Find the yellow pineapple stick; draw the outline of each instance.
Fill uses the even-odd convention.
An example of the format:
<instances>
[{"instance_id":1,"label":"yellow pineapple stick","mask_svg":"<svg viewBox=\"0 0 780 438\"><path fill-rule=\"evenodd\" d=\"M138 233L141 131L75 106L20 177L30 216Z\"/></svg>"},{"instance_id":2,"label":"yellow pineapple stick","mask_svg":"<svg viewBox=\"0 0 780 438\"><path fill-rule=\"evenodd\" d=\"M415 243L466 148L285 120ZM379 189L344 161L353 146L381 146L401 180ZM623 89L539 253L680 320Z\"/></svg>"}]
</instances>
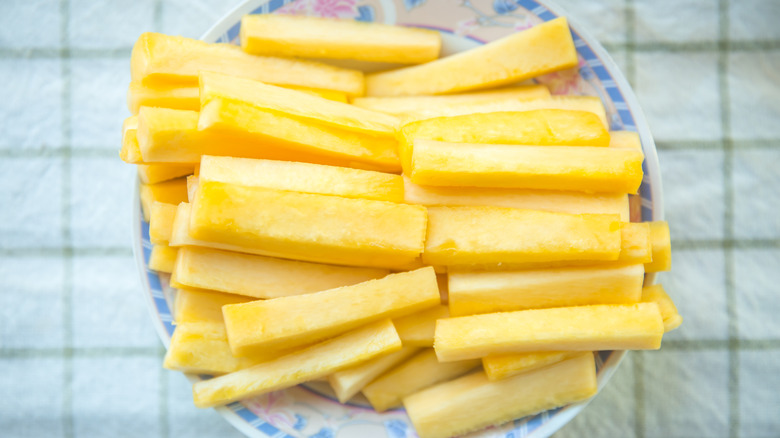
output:
<instances>
[{"instance_id":1,"label":"yellow pineapple stick","mask_svg":"<svg viewBox=\"0 0 780 438\"><path fill-rule=\"evenodd\" d=\"M663 221L651 222L650 227L652 246L652 262L646 263L645 268L646 272L652 272L669 271L671 268L671 244L669 226L667 222Z\"/></svg>"},{"instance_id":2,"label":"yellow pineapple stick","mask_svg":"<svg viewBox=\"0 0 780 438\"><path fill-rule=\"evenodd\" d=\"M171 83L173 84L160 84L152 85L146 84L141 81L132 81L128 87L127 100L128 108L133 115L138 114L140 107L144 106L197 111L200 109L200 105L199 90L197 85Z\"/></svg>"},{"instance_id":3,"label":"yellow pineapple stick","mask_svg":"<svg viewBox=\"0 0 780 438\"><path fill-rule=\"evenodd\" d=\"M175 270L175 278L178 283L190 287L219 291L262 299L266 299L305 294L338 287L351 285L374 279L381 278L389 274L389 270L382 269L338 266L295 261L191 246L180 248Z\"/></svg>"},{"instance_id":4,"label":"yellow pineapple stick","mask_svg":"<svg viewBox=\"0 0 780 438\"><path fill-rule=\"evenodd\" d=\"M183 202L177 206L177 210L173 225L169 246L178 247L194 246L236 252L259 255L264 254L262 250L216 242L212 242L195 239L191 237L189 231L191 212L191 204ZM177 272L174 270L174 278Z\"/></svg>"},{"instance_id":5,"label":"yellow pineapple stick","mask_svg":"<svg viewBox=\"0 0 780 438\"><path fill-rule=\"evenodd\" d=\"M191 175L187 177L187 182L188 202L190 203L194 201L195 195L199 182L199 176Z\"/></svg>"},{"instance_id":6,"label":"yellow pineapple stick","mask_svg":"<svg viewBox=\"0 0 780 438\"><path fill-rule=\"evenodd\" d=\"M438 58L441 45L441 35L436 31L373 23L363 23L351 20L337 20L312 17L272 14L260 14L258 15L246 15L242 18L240 32L241 47L245 52L256 55L265 55L291 57L362 60L367 61L412 64L424 63Z\"/></svg>"},{"instance_id":7,"label":"yellow pineapple stick","mask_svg":"<svg viewBox=\"0 0 780 438\"><path fill-rule=\"evenodd\" d=\"M404 172L408 174L410 171L414 140L419 139L458 143L511 144L537 145L580 146L609 146L610 140L609 133L596 115L591 112L553 109L542 109L529 111L514 111L471 114L422 120L406 124L399 131L399 153Z\"/></svg>"},{"instance_id":8,"label":"yellow pineapple stick","mask_svg":"<svg viewBox=\"0 0 780 438\"><path fill-rule=\"evenodd\" d=\"M409 272L392 274L382 279L370 281L311 294L278 298L224 306L223 311L229 339L234 355L245 356L255 351L288 348L313 343L380 319L397 317L417 312L438 305L440 301L434 270L429 267Z\"/></svg>"},{"instance_id":9,"label":"yellow pineapple stick","mask_svg":"<svg viewBox=\"0 0 780 438\"><path fill-rule=\"evenodd\" d=\"M650 223L632 223L622 222L620 226L621 243L620 254L616 260L606 261L580 260L552 261L544 262L504 263L460 265L454 265L447 268L448 272L505 271L557 268L584 266L620 266L629 264L646 263L652 260L652 248L650 238Z\"/></svg>"},{"instance_id":10,"label":"yellow pineapple stick","mask_svg":"<svg viewBox=\"0 0 780 438\"><path fill-rule=\"evenodd\" d=\"M424 207L381 201L299 193L207 181L199 184L190 219L190 236L195 239L256 249L264 255L308 261L356 266L401 268L414 262L422 251L426 228L426 212Z\"/></svg>"},{"instance_id":11,"label":"yellow pineapple stick","mask_svg":"<svg viewBox=\"0 0 780 438\"><path fill-rule=\"evenodd\" d=\"M143 33L135 43L131 56L131 81L141 81L146 84L168 84L197 85L199 71L207 71L228 74L278 85L292 85L320 89L327 89L341 91L353 96L363 95L364 89L364 79L361 71L335 67L317 62L285 58L254 56L244 53L240 48L227 44L211 44L192 39L155 33Z\"/></svg>"},{"instance_id":12,"label":"yellow pineapple stick","mask_svg":"<svg viewBox=\"0 0 780 438\"><path fill-rule=\"evenodd\" d=\"M137 137L138 118L136 114L125 119L123 123L122 134L122 142L120 152L120 159L129 164L144 164Z\"/></svg>"},{"instance_id":13,"label":"yellow pineapple stick","mask_svg":"<svg viewBox=\"0 0 780 438\"><path fill-rule=\"evenodd\" d=\"M328 381L336 394L340 402L344 403L350 399L364 388L364 386L386 371L418 352L419 348L404 345L402 349L396 352L364 362L356 366L341 370L329 376Z\"/></svg>"},{"instance_id":14,"label":"yellow pineapple stick","mask_svg":"<svg viewBox=\"0 0 780 438\"><path fill-rule=\"evenodd\" d=\"M224 324L222 309L223 305L241 303L251 301L248 297L216 292L185 289L177 290L173 308L173 315L176 325L181 324L197 322L218 322Z\"/></svg>"},{"instance_id":15,"label":"yellow pineapple stick","mask_svg":"<svg viewBox=\"0 0 780 438\"><path fill-rule=\"evenodd\" d=\"M609 147L616 148L630 149L642 152L641 142L638 133L630 131L610 131L610 143Z\"/></svg>"},{"instance_id":16,"label":"yellow pineapple stick","mask_svg":"<svg viewBox=\"0 0 780 438\"><path fill-rule=\"evenodd\" d=\"M199 76L201 106L205 105L213 99L220 98L246 103L260 109L282 113L305 121L337 127L349 131L355 131L377 136L393 136L399 121L394 116L353 106L348 104L333 101L301 92L267 84L260 82L228 75L202 71Z\"/></svg>"},{"instance_id":17,"label":"yellow pineapple stick","mask_svg":"<svg viewBox=\"0 0 780 438\"><path fill-rule=\"evenodd\" d=\"M527 146L438 142L424 139L414 139L412 159L408 174L412 182L422 185L441 186L513 188L595 192L637 193L643 174L642 168L643 154L633 150L616 148L564 146Z\"/></svg>"},{"instance_id":18,"label":"yellow pineapple stick","mask_svg":"<svg viewBox=\"0 0 780 438\"><path fill-rule=\"evenodd\" d=\"M509 87L469 93L432 96L388 97L360 97L352 99L353 105L372 110L400 116L412 112L423 111L428 108L446 108L453 105L485 104L499 100L505 100L526 101L540 99L549 99L551 96L548 88L543 85L535 84Z\"/></svg>"},{"instance_id":19,"label":"yellow pineapple stick","mask_svg":"<svg viewBox=\"0 0 780 438\"><path fill-rule=\"evenodd\" d=\"M155 201L152 205L150 214L149 229L150 239L151 243L156 245L160 244L167 245L170 239L174 220L177 208L175 204L164 203Z\"/></svg>"},{"instance_id":20,"label":"yellow pineapple stick","mask_svg":"<svg viewBox=\"0 0 780 438\"><path fill-rule=\"evenodd\" d=\"M403 398L409 395L441 382L455 378L464 374L479 366L479 360L472 360L444 363L440 363L437 359L435 353L432 349L425 349L404 363L373 381L363 389L363 393L375 409L380 412L400 406Z\"/></svg>"},{"instance_id":21,"label":"yellow pineapple stick","mask_svg":"<svg viewBox=\"0 0 780 438\"><path fill-rule=\"evenodd\" d=\"M140 107L143 106L198 111L201 107L198 84L189 85L183 84L158 84L152 85L146 84L141 81L134 81L129 84L127 98L128 108L132 114L138 114ZM302 92L341 102L347 102L347 95L342 92L331 90L322 90L288 85L284 88L295 89Z\"/></svg>"},{"instance_id":22,"label":"yellow pineapple stick","mask_svg":"<svg viewBox=\"0 0 780 438\"><path fill-rule=\"evenodd\" d=\"M401 342L390 320L383 320L346 333L308 348L229 374L194 384L193 389L194 402L197 407L203 408L223 405L239 400L290 387L306 381L317 379L384 354L389 354L402 348Z\"/></svg>"},{"instance_id":23,"label":"yellow pineapple stick","mask_svg":"<svg viewBox=\"0 0 780 438\"><path fill-rule=\"evenodd\" d=\"M173 247L163 244L158 244L153 246L150 254L149 265L150 269L160 272L171 273L173 270L178 251L178 248Z\"/></svg>"},{"instance_id":24,"label":"yellow pineapple stick","mask_svg":"<svg viewBox=\"0 0 780 438\"><path fill-rule=\"evenodd\" d=\"M485 45L422 65L368 75L366 79L366 94L370 96L393 96L443 94L497 86L521 81L544 74L573 67L577 64L576 52L566 19L562 17L524 31L513 34Z\"/></svg>"},{"instance_id":25,"label":"yellow pineapple stick","mask_svg":"<svg viewBox=\"0 0 780 438\"><path fill-rule=\"evenodd\" d=\"M238 358L232 355L227 339L224 323L215 321L205 321L203 322L190 322L177 325L173 335L163 363L163 368L187 373L208 374L225 374L240 370L274 358L274 355L257 355L252 357Z\"/></svg>"},{"instance_id":26,"label":"yellow pineapple stick","mask_svg":"<svg viewBox=\"0 0 780 438\"><path fill-rule=\"evenodd\" d=\"M642 293L642 302L653 302L658 305L663 319L665 333L675 329L681 325L683 319L679 314L677 309L674 303L665 291L662 285L659 284L643 288Z\"/></svg>"},{"instance_id":27,"label":"yellow pineapple stick","mask_svg":"<svg viewBox=\"0 0 780 438\"><path fill-rule=\"evenodd\" d=\"M627 195L618 193L590 193L544 190L464 187L447 187L423 186L413 183L407 176L403 176L404 194L405 200L409 203L430 206L491 206L517 208L555 212L578 214L584 213L607 214L618 214L623 222L629 222L629 207Z\"/></svg>"},{"instance_id":28,"label":"yellow pineapple stick","mask_svg":"<svg viewBox=\"0 0 780 438\"><path fill-rule=\"evenodd\" d=\"M445 305L440 305L423 311L395 319L393 322L400 337L405 345L424 347L432 347L434 338L436 320L449 317L449 308Z\"/></svg>"},{"instance_id":29,"label":"yellow pineapple stick","mask_svg":"<svg viewBox=\"0 0 780 438\"><path fill-rule=\"evenodd\" d=\"M123 149L119 156L125 161L133 164L144 163L160 163L179 164L199 162L202 155L213 155L309 162L350 167L397 170L399 163L395 149L396 141L391 138L378 139L374 137L330 127L311 125L284 115L261 110L244 103L226 101L221 98L214 98L200 112L165 108L141 107L137 120L138 129L126 130ZM203 129L199 129L199 123L203 123Z\"/></svg>"},{"instance_id":30,"label":"yellow pineapple stick","mask_svg":"<svg viewBox=\"0 0 780 438\"><path fill-rule=\"evenodd\" d=\"M617 260L621 248L621 234L619 217L615 215L598 215L588 214L578 215L496 207L429 207L428 212L429 223L423 260L428 265L457 265L503 263L547 262L567 260Z\"/></svg>"},{"instance_id":31,"label":"yellow pineapple stick","mask_svg":"<svg viewBox=\"0 0 780 438\"><path fill-rule=\"evenodd\" d=\"M441 384L405 398L404 406L420 438L444 438L468 433L488 426L501 424L511 420L589 398L597 393L595 362L592 353L585 353L553 365L492 383L481 371Z\"/></svg>"},{"instance_id":32,"label":"yellow pineapple stick","mask_svg":"<svg viewBox=\"0 0 780 438\"><path fill-rule=\"evenodd\" d=\"M192 174L194 170L194 165L190 164L179 165L159 164L137 164L139 178L142 183L147 184L152 184Z\"/></svg>"},{"instance_id":33,"label":"yellow pineapple stick","mask_svg":"<svg viewBox=\"0 0 780 438\"><path fill-rule=\"evenodd\" d=\"M609 128L605 107L599 97L589 96L565 95L567 96L551 96L545 99L528 100L502 99L488 102L455 104L451 105L432 106L397 114L404 124L416 121L439 117L451 117L469 114L509 111L528 111L545 109L575 110L593 113L600 119L605 128Z\"/></svg>"},{"instance_id":34,"label":"yellow pineapple stick","mask_svg":"<svg viewBox=\"0 0 780 438\"><path fill-rule=\"evenodd\" d=\"M140 197L144 219L147 223L150 220L152 205L156 202L171 204L177 204L187 201L186 178L179 178L154 184L140 184Z\"/></svg>"},{"instance_id":35,"label":"yellow pineapple stick","mask_svg":"<svg viewBox=\"0 0 780 438\"><path fill-rule=\"evenodd\" d=\"M386 173L307 163L228 157L202 156L199 181L215 181L253 187L262 187L281 190L355 198L368 199L404 203L404 185L402 176Z\"/></svg>"},{"instance_id":36,"label":"yellow pineapple stick","mask_svg":"<svg viewBox=\"0 0 780 438\"><path fill-rule=\"evenodd\" d=\"M605 267L582 267L500 272L466 272L448 273L449 281L449 303L450 313L453 317L477 314L557 307L578 306L596 304L629 304L639 302L642 296L642 286L644 279L644 267L641 263L623 266Z\"/></svg>"},{"instance_id":37,"label":"yellow pineapple stick","mask_svg":"<svg viewBox=\"0 0 780 438\"><path fill-rule=\"evenodd\" d=\"M437 321L434 347L440 361L451 361L469 359L508 353L554 351L582 351L639 349L659 349L664 331L663 319L656 303L638 303L629 305L598 305L527 310L450 318Z\"/></svg>"},{"instance_id":38,"label":"yellow pineapple stick","mask_svg":"<svg viewBox=\"0 0 780 438\"><path fill-rule=\"evenodd\" d=\"M203 134L210 136L211 141L206 143L211 149L203 149L202 154L297 161L392 172L396 172L401 168L397 152L397 140L391 135L377 136L340 127L314 123L285 113L263 109L246 102L222 97L213 97L202 106L197 127ZM242 148L237 152L227 153L213 147L214 141L222 147Z\"/></svg>"},{"instance_id":39,"label":"yellow pineapple stick","mask_svg":"<svg viewBox=\"0 0 780 438\"><path fill-rule=\"evenodd\" d=\"M583 353L576 351L547 351L544 352L517 353L500 355L493 355L482 358L482 362L483 368L489 380L494 381L504 379L519 374L547 366Z\"/></svg>"}]
</instances>

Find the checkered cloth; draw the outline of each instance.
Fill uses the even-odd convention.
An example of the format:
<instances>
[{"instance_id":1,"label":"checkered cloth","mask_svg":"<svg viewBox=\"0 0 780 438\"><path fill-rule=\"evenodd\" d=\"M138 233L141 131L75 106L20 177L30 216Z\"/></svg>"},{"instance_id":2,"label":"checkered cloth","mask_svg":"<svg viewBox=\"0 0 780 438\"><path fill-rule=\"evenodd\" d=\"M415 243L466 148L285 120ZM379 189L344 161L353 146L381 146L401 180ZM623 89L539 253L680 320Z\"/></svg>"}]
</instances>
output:
<instances>
[{"instance_id":1,"label":"checkered cloth","mask_svg":"<svg viewBox=\"0 0 780 438\"><path fill-rule=\"evenodd\" d=\"M213 411L193 408L189 384L181 375L161 369L163 350L155 335L139 292L140 284L130 246L131 197L135 170L117 158L120 124L125 115L125 86L129 81L129 52L140 31L152 30L197 37L232 6L220 0L3 0L0 4L0 434L4 437L180 436L219 437L241 436ZM662 351L631 353L610 383L582 414L557 433L556 437L767 437L780 435L780 293L780 86L780 2L773 0L565 1L559 2L604 43L635 88L658 144L667 214L673 234L674 270L659 276L685 319L682 328L666 336Z\"/></svg>"}]
</instances>

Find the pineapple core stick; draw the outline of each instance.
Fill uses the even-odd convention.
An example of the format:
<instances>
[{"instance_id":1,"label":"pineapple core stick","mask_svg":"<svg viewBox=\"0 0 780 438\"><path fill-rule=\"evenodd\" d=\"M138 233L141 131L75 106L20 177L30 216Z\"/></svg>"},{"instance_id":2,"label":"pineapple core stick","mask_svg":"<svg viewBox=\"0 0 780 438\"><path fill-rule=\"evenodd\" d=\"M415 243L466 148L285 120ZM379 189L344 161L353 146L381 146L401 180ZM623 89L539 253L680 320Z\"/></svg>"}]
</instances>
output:
<instances>
[{"instance_id":1,"label":"pineapple core stick","mask_svg":"<svg viewBox=\"0 0 780 438\"><path fill-rule=\"evenodd\" d=\"M203 408L223 405L239 400L290 387L306 381L317 379L383 354L389 354L402 348L401 341L390 320L383 320L344 334L300 351L229 374L209 380L198 382L193 385L194 404L198 407Z\"/></svg>"},{"instance_id":2,"label":"pineapple core stick","mask_svg":"<svg viewBox=\"0 0 780 438\"><path fill-rule=\"evenodd\" d=\"M596 394L597 390L595 363L592 353L583 353L578 356L553 365L496 382L490 382L482 371L433 387L405 398L404 403L410 418L420 438L445 438L481 429L488 426L501 424L516 418L586 399Z\"/></svg>"},{"instance_id":3,"label":"pineapple core stick","mask_svg":"<svg viewBox=\"0 0 780 438\"><path fill-rule=\"evenodd\" d=\"M410 346L404 346L402 349L396 352L367 361L355 366L336 372L328 377L329 382L341 403L345 402L351 398L361 390L367 384L379 376L416 353L421 349Z\"/></svg>"},{"instance_id":4,"label":"pineapple core stick","mask_svg":"<svg viewBox=\"0 0 780 438\"><path fill-rule=\"evenodd\" d=\"M244 356L258 350L275 350L313 343L342 333L373 321L410 314L438 305L440 300L434 269L427 267L413 271L392 274L384 278L310 294L277 298L224 306L223 311L229 340L235 356Z\"/></svg>"},{"instance_id":5,"label":"pineapple core stick","mask_svg":"<svg viewBox=\"0 0 780 438\"><path fill-rule=\"evenodd\" d=\"M503 263L548 262L570 260L617 260L621 250L621 227L618 215L584 214L580 215L498 207L429 207L428 212L428 226L422 262L432 265L457 265Z\"/></svg>"},{"instance_id":6,"label":"pineapple core stick","mask_svg":"<svg viewBox=\"0 0 780 438\"><path fill-rule=\"evenodd\" d=\"M623 266L558 268L537 270L526 270L502 272L477 272L449 273L449 307L452 316L459 316L530 309L576 306L595 304L629 304L641 301L644 267L641 263Z\"/></svg>"},{"instance_id":7,"label":"pineapple core stick","mask_svg":"<svg viewBox=\"0 0 780 438\"><path fill-rule=\"evenodd\" d=\"M659 349L664 331L663 320L657 303L638 303L629 305L599 305L528 310L451 318L437 321L434 345L439 361L450 361L477 358L504 353L551 351L585 351L635 349Z\"/></svg>"},{"instance_id":8,"label":"pineapple core stick","mask_svg":"<svg viewBox=\"0 0 780 438\"><path fill-rule=\"evenodd\" d=\"M442 363L437 360L435 353L432 349L427 348L399 366L388 372L369 384L363 389L363 393L377 412L400 406L404 397L441 382L461 376L479 366L479 360L472 360Z\"/></svg>"}]
</instances>

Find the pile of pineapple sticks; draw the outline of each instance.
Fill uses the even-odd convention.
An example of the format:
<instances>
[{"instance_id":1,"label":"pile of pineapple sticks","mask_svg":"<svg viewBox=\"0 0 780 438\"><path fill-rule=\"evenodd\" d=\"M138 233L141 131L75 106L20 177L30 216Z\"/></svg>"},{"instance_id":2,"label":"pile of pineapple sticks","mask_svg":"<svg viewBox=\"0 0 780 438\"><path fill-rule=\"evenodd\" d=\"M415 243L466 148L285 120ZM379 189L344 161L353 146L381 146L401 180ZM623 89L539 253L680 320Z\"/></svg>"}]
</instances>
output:
<instances>
[{"instance_id":1,"label":"pile of pineapple sticks","mask_svg":"<svg viewBox=\"0 0 780 438\"><path fill-rule=\"evenodd\" d=\"M589 397L596 392L593 350L659 348L662 335L681 323L676 308L660 286L643 287L644 273L670 269L670 243L666 223L630 223L628 193L636 193L642 178L642 151L636 133L607 131L605 109L597 97L551 96L545 86L525 85L469 93L432 96L514 82L576 65L576 56L565 19L556 20L462 54L435 61L440 43L436 32L295 17L247 16L241 28L242 49L156 34L144 34L134 48L128 103L133 115L124 122L121 159L138 166L144 217L150 221L151 269L171 273L170 284L178 290L174 308L176 327L164 366L182 372L222 375L193 386L196 406L214 406L325 377L343 403L361 391L378 411L405 405L420 436L450 436ZM427 64L371 75L315 62L274 56L313 56L312 44L323 43L316 56ZM274 44L274 25L304 34L303 40ZM509 50L518 58L515 64L489 61ZM305 30L347 41L306 40ZM384 51L355 46L357 40L381 45Z\"/></svg>"}]
</instances>

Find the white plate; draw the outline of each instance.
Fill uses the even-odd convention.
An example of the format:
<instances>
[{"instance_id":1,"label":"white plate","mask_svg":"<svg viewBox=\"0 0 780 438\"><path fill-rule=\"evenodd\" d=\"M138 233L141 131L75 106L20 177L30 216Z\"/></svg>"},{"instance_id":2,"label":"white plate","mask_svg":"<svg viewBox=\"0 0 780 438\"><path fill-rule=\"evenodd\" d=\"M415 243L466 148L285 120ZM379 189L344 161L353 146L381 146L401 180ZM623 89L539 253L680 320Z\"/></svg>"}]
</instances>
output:
<instances>
[{"instance_id":1,"label":"white plate","mask_svg":"<svg viewBox=\"0 0 780 438\"><path fill-rule=\"evenodd\" d=\"M248 13L287 13L347 18L438 29L443 35L445 54L461 51L565 14L556 6L547 1L517 0L325 0L250 0L235 8L207 32L202 39L209 42L237 42L241 16ZM249 437L281 437L288 436L317 438L386 436L392 438L417 436L403 409L378 414L360 400L343 405L336 401L326 384L314 383L272 393L216 409L233 425ZM578 68L541 77L536 81L547 84L554 94L578 94L599 96L604 102L612 129L639 131L645 156L643 167L645 174L639 196L632 199L632 220L650 221L663 219L661 185L656 150L645 119L628 84L614 62L600 44L569 18L580 61ZM140 213L140 203L137 195L134 201L135 221L135 254L145 288L143 292L159 335L167 347L174 329L170 309L174 292L168 286L168 277L147 269L150 251L149 230ZM577 403L472 434L481 437L548 437L581 411L587 403ZM600 389L606 384L624 356L622 351L608 351L597 354L598 381ZM208 376L189 376L194 382Z\"/></svg>"}]
</instances>

